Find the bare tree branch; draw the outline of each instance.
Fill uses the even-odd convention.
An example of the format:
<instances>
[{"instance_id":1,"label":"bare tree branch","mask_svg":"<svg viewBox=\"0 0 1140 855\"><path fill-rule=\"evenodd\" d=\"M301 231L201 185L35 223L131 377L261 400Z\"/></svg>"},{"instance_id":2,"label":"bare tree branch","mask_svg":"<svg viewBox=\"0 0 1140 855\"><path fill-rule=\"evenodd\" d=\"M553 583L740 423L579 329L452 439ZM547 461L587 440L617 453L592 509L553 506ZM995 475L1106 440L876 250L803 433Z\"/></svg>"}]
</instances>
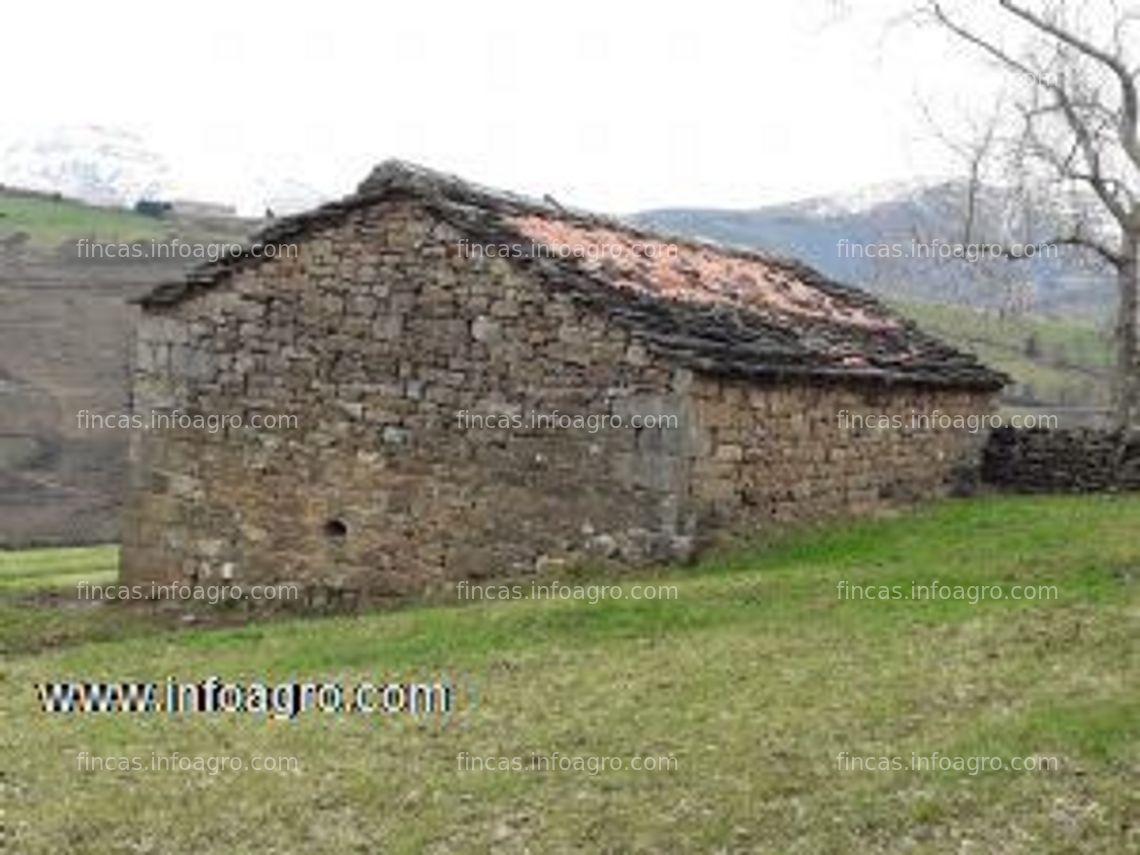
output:
<instances>
[{"instance_id":1,"label":"bare tree branch","mask_svg":"<svg viewBox=\"0 0 1140 855\"><path fill-rule=\"evenodd\" d=\"M1032 8L1021 0L999 0L997 6L1024 27L1027 41L1014 49L987 29L978 29L948 14L939 0L923 0L927 14L954 36L973 46L1008 71L1027 82L1028 98L1016 103L1022 131L1005 143L1021 187L1035 174L1054 184L1054 192L1045 198L1045 209L1064 213L1060 219L1075 223L1051 240L1005 253L1009 260L1037 255L1027 250L1064 245L1083 248L1115 270L1119 299L1115 330L1117 353L1114 375L1114 419L1122 428L1140 419L1140 155L1140 83L1140 68L1129 67L1127 29L1140 23L1140 11L1123 11L1114 1L1107 46L1103 48L1072 22L1073 5L1057 0ZM981 167L970 163L970 181L976 183ZM1028 213L1024 218L1027 242L1033 239ZM974 222L971 200L965 219L969 230ZM1115 247L1102 238L1108 230L1114 233ZM1092 14L1084 5L1076 7L1082 14ZM978 141L987 149L993 140ZM1057 191L1073 194L1063 200Z\"/></svg>"},{"instance_id":2,"label":"bare tree branch","mask_svg":"<svg viewBox=\"0 0 1140 855\"><path fill-rule=\"evenodd\" d=\"M1116 77L1120 84L1122 107L1119 128L1121 144L1135 166L1140 169L1140 141L1137 137L1140 108L1135 77L1118 55L1110 54L1088 41L1056 25L1037 14L1009 0L1000 0L1001 6L1032 26L1107 67ZM1124 23L1121 18L1117 23L1117 36Z\"/></svg>"}]
</instances>

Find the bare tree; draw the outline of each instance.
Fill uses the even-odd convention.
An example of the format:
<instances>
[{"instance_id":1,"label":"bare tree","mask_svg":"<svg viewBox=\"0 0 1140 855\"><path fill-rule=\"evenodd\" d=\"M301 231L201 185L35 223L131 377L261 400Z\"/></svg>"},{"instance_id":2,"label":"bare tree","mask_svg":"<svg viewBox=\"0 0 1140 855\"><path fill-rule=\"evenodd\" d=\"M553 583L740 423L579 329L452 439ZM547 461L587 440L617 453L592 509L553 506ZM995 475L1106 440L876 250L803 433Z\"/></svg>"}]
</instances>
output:
<instances>
[{"instance_id":1,"label":"bare tree","mask_svg":"<svg viewBox=\"0 0 1140 855\"><path fill-rule=\"evenodd\" d=\"M928 234L920 221L912 224L912 240L921 245L932 246L941 240L942 223L947 219L960 222L959 253L941 260L942 276L952 290L956 302L989 306L996 300L999 314L1017 316L1029 311L1034 301L1034 288L1023 265L1009 265L1008 243L1019 240L1024 244L1033 240L1034 224L1028 213L1034 210L1025 191L1015 186L1008 192L998 192L988 175L1001 154L1001 129L1008 107L1003 97L998 97L984 114L962 114L957 121L966 128L954 133L939 124L928 103L921 102L920 107L932 133L960 164L966 178L961 200L937 199L941 206L927 218L937 230ZM969 250L983 249L987 252L970 254Z\"/></svg>"},{"instance_id":2,"label":"bare tree","mask_svg":"<svg viewBox=\"0 0 1140 855\"><path fill-rule=\"evenodd\" d=\"M1050 187L1050 198L1065 200L1061 231L1044 243L1075 248L1091 254L1114 272L1118 292L1118 311L1115 323L1116 360L1113 381L1114 423L1122 428L1140 423L1140 354L1137 329L1140 234L1140 99L1137 82L1140 69L1140 4L1109 2L1103 9L1095 3L1060 0L1031 4L1017 0L997 0L994 17L981 22L936 0L924 0L922 15L977 49L1012 75L1020 90L1008 111L1015 131L1000 138L1005 163L1023 187L1027 181ZM999 140L992 132L968 152L990 156ZM976 182L981 170L976 160L970 162L972 180ZM972 203L967 234L974 230Z\"/></svg>"}]
</instances>

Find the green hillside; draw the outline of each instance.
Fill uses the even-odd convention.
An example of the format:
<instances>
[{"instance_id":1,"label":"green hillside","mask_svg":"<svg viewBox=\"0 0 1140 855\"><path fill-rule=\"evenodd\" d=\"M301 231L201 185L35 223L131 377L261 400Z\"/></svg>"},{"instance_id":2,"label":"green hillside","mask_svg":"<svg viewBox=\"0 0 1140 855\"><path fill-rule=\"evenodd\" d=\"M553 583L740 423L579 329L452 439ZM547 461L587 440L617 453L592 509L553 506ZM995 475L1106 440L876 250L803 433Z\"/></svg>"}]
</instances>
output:
<instances>
[{"instance_id":1,"label":"green hillside","mask_svg":"<svg viewBox=\"0 0 1140 855\"><path fill-rule=\"evenodd\" d=\"M489 601L236 626L166 623L138 606L79 604L0 592L0 647L6 655L1 692L8 842L19 853L380 852L847 853L1072 853L1114 855L1134 851L1140 734L1136 640L1139 497L1036 497L957 501L891 519L811 532L660 575L641 573L603 583L669 582L677 598ZM50 681L269 681L339 682L434 679L444 673L457 687L457 706L449 717L310 710L290 720L254 713L44 712L36 687ZM840 584L910 587L935 581L944 586L1002 586L1003 599L851 599L838 596ZM55 586L92 558L27 555L27 570ZM243 768L154 769L154 758L237 759ZM534 756L583 762L581 768L528 768ZM963 763L963 767L912 768L915 757ZM1014 598L1017 584L1052 594ZM127 758L141 768L91 766ZM281 764L270 772L251 768L267 757ZM503 758L520 760L519 769L496 766Z\"/></svg>"},{"instance_id":2,"label":"green hillside","mask_svg":"<svg viewBox=\"0 0 1140 855\"><path fill-rule=\"evenodd\" d=\"M117 538L118 498L126 452L126 437L76 429L75 413L83 409L106 413L121 411L128 403L127 355L134 321L129 302L161 282L175 279L202 257L179 257L172 248L220 252L221 246L245 242L257 223L239 218L177 215L145 216L129 210L95 206L69 199L0 187L0 386L4 394L0 414L0 492L7 501L0 525L0 546L95 543ZM127 257L120 248L108 253L86 252L78 242L84 238L95 244L132 244L140 255Z\"/></svg>"},{"instance_id":3,"label":"green hillside","mask_svg":"<svg viewBox=\"0 0 1140 855\"><path fill-rule=\"evenodd\" d=\"M101 242L127 242L162 238L169 232L168 226L157 218L140 215L128 210L87 205L73 200L18 196L0 192L0 238L9 237L18 233L27 234L29 243L38 247L52 247L84 237Z\"/></svg>"},{"instance_id":4,"label":"green hillside","mask_svg":"<svg viewBox=\"0 0 1140 855\"><path fill-rule=\"evenodd\" d=\"M46 250L87 238L95 242L116 243L156 240L178 237L187 241L230 241L244 239L252 229L253 221L236 218L220 218L200 219L167 215L162 218L140 214L128 209L91 205L77 200L8 189L0 189L0 242L10 241L18 235L25 235L20 240L35 249Z\"/></svg>"},{"instance_id":5,"label":"green hillside","mask_svg":"<svg viewBox=\"0 0 1140 855\"><path fill-rule=\"evenodd\" d=\"M1112 358L1111 335L1102 325L1078 320L1065 320L1035 315L1007 316L950 304L899 302L893 307L914 320L925 330L964 350L975 353L982 361L1009 374L1015 381L1005 394L1009 400L1067 407L1104 407L1109 402L1109 381Z\"/></svg>"}]
</instances>

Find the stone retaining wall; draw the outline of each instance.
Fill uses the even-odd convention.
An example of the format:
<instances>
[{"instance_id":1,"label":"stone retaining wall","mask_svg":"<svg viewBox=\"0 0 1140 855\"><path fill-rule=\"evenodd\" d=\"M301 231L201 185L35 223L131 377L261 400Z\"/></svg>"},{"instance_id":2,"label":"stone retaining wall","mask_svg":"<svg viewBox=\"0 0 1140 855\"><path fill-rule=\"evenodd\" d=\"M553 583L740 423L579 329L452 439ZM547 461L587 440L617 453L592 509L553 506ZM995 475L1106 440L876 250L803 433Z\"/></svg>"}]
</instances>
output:
<instances>
[{"instance_id":1,"label":"stone retaining wall","mask_svg":"<svg viewBox=\"0 0 1140 855\"><path fill-rule=\"evenodd\" d=\"M1023 492L1090 492L1140 489L1140 434L1127 435L1091 429L1056 430L1000 428L992 432L983 454L982 478L986 482L1000 488Z\"/></svg>"}]
</instances>

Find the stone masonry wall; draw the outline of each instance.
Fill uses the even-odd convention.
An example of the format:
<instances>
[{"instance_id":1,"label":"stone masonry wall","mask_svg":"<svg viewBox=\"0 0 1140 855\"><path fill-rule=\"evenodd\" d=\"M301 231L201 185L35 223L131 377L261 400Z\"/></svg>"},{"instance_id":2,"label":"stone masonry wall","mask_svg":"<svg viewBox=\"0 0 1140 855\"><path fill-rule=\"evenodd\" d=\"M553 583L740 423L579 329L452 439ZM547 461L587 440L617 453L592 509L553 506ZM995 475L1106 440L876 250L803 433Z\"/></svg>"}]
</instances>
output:
<instances>
[{"instance_id":1,"label":"stone masonry wall","mask_svg":"<svg viewBox=\"0 0 1140 855\"><path fill-rule=\"evenodd\" d=\"M830 383L817 385L759 386L703 378L694 389L694 417L700 442L693 468L693 488L698 502L714 525L736 528L815 521L866 514L894 503L905 503L972 490L976 481L985 434L936 424L992 412L992 396L985 393ZM941 419L933 422L911 417L937 413ZM902 426L882 426L889 417L902 422Z\"/></svg>"},{"instance_id":2,"label":"stone masonry wall","mask_svg":"<svg viewBox=\"0 0 1140 855\"><path fill-rule=\"evenodd\" d=\"M642 562L686 557L717 526L748 526L862 512L882 503L944 493L957 466L977 455L972 439L959 433L909 436L845 431L835 424L838 409L902 407L923 398L945 410L979 403L970 396L798 384L746 387L676 368L596 308L542 282L505 259L465 257L460 234L411 201L362 209L299 242L299 254L239 270L229 281L163 309L146 310L137 337L135 408L142 415L177 407L184 415L296 416L295 429L137 430L131 440L131 482L124 526L123 581L321 584L382 595L429 591L457 580L550 569L583 561ZM675 426L642 428L561 429L529 425L532 412L563 415L672 416ZM505 430L472 420L514 416L516 426Z\"/></svg>"},{"instance_id":3,"label":"stone masonry wall","mask_svg":"<svg viewBox=\"0 0 1140 855\"><path fill-rule=\"evenodd\" d=\"M123 577L139 580L321 581L388 594L422 590L458 577L522 571L585 555L639 560L686 550L689 536L678 500L686 480L681 431L502 429L461 425L459 414L529 417L530 411L593 414L667 412L684 417L687 401L675 390L673 369L653 362L629 334L523 274L506 260L463 257L459 235L409 202L365 210L301 243L298 258L273 260L238 273L232 281L161 311L150 310L139 330L135 409L178 407L187 413L294 414L300 421L296 431L140 432L133 437L133 482L123 546Z\"/></svg>"},{"instance_id":4,"label":"stone masonry wall","mask_svg":"<svg viewBox=\"0 0 1140 855\"><path fill-rule=\"evenodd\" d=\"M993 432L985 449L982 476L986 482L1000 488L1023 492L1082 492L1124 490L1140 490L1140 436L1089 429L1059 430L1001 428Z\"/></svg>"}]
</instances>

